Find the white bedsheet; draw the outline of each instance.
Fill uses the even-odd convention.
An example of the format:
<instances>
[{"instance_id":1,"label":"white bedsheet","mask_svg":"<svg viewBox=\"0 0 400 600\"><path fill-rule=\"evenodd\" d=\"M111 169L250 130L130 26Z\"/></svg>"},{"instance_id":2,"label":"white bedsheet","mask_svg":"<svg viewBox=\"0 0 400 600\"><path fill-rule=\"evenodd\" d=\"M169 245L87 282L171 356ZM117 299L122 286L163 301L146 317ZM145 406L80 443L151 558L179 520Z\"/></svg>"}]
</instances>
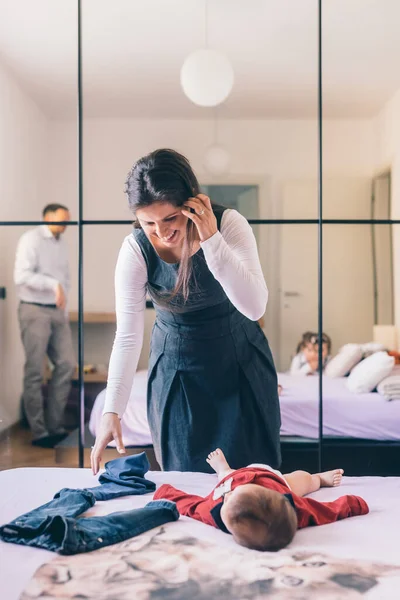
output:
<instances>
[{"instance_id":1,"label":"white bedsheet","mask_svg":"<svg viewBox=\"0 0 400 600\"><path fill-rule=\"evenodd\" d=\"M342 487L333 489L322 489L312 496L319 500L332 500L343 494L356 494L364 497L370 507L370 515L347 519L334 524L301 530L296 535L289 549L322 552L331 556L370 560L391 564L400 564L399 540L400 536L399 502L400 498L400 478L380 478L376 477L344 478ZM30 510L50 500L57 491L64 487L92 487L98 482L88 469L22 468L0 472L0 523L5 523ZM0 542L0 576L2 600L16 600L38 567L56 555L47 551ZM216 475L194 473L161 472L149 472L147 477L158 485L170 483L188 492L203 495L208 494L216 483ZM226 546L236 546L232 537L218 530L188 518L181 517L181 526L187 527L187 534ZM97 515L144 506L153 496L149 494L145 496L131 496L97 504L86 514ZM384 598L398 598L398 589L395 593ZM166 527L174 527L173 522Z\"/></svg>"},{"instance_id":2,"label":"white bedsheet","mask_svg":"<svg viewBox=\"0 0 400 600\"><path fill-rule=\"evenodd\" d=\"M346 378L331 379L324 376L323 385L323 409L324 435L359 438L374 440L400 441L400 401L387 401L379 393L354 394L346 388ZM278 378L283 390L280 400L282 425L280 435L318 438L318 377L293 376L279 373ZM147 420L147 371L140 371L136 374L134 384L128 405L122 420L122 430L124 442L127 446L143 446L152 444L151 436ZM97 396L91 415L89 427L93 435L97 433L104 405L105 390ZM115 441L109 444L115 446Z\"/></svg>"},{"instance_id":3,"label":"white bedsheet","mask_svg":"<svg viewBox=\"0 0 400 600\"><path fill-rule=\"evenodd\" d=\"M359 438L374 440L400 441L400 401L387 401L378 392L355 394L346 388L346 378L338 378L334 379L323 377L323 429L324 435ZM318 384L318 377L293 376L285 374L279 374L279 381L283 388L283 392L280 399L282 423L280 435L300 436L314 438L318 438L318 407L319 403Z\"/></svg>"}]
</instances>

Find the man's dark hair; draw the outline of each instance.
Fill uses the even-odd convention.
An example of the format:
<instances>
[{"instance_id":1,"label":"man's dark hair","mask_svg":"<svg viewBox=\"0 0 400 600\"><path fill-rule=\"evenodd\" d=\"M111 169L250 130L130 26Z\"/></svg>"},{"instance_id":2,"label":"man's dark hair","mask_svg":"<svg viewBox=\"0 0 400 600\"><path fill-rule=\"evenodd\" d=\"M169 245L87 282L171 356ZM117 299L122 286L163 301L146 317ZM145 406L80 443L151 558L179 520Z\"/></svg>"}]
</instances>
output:
<instances>
[{"instance_id":1,"label":"man's dark hair","mask_svg":"<svg viewBox=\"0 0 400 600\"><path fill-rule=\"evenodd\" d=\"M69 211L69 209L63 205L55 203L51 204L48 204L43 210L42 214L43 218L47 213L54 212L61 209L62 210Z\"/></svg>"}]
</instances>

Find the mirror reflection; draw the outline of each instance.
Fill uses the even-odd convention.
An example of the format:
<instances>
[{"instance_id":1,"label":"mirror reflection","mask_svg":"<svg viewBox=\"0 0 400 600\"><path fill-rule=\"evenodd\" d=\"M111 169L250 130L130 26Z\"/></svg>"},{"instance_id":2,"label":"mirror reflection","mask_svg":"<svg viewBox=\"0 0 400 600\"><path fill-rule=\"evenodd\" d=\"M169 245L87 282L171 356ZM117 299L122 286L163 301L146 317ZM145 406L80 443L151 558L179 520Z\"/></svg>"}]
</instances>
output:
<instances>
[{"instance_id":1,"label":"mirror reflection","mask_svg":"<svg viewBox=\"0 0 400 600\"><path fill-rule=\"evenodd\" d=\"M0 7L0 221L8 223L1 228L0 238L1 308L0 361L1 396L0 401L0 469L22 466L48 466L56 464L54 446L69 433L68 411L72 376L76 362L76 355L73 351L68 316L69 306L76 301L72 296L71 281L76 279L77 264L70 261L72 227L49 223L76 219L77 211L76 81L77 73L76 19L77 15L76 3L61 0L55 3L42 0L34 4L24 0L13 2L3 0ZM71 135L72 142L65 153L58 147L57 140L62 132ZM39 225L24 226L25 221L34 221ZM73 425L76 426L76 409L73 409Z\"/></svg>"},{"instance_id":2,"label":"mirror reflection","mask_svg":"<svg viewBox=\"0 0 400 600\"><path fill-rule=\"evenodd\" d=\"M317 219L317 63L316 46L317 17L314 2L303 2L301 15L285 2L257 2L251 10L245 3L209 2L206 17L202 3L168 3L153 1L138 11L132 1L110 2L89 0L83 4L84 181L84 218L88 220L125 220L126 224L84 225L84 339L86 462L89 456L104 401L115 328L114 271L118 253L134 218L123 191L127 173L134 162L156 148L170 147L188 156L203 191L216 203L239 212L248 219ZM69 2L42 3L52 27L41 21L28 2L6 3L7 9L1 25L0 64L4 93L0 97L3 129L0 188L6 201L0 207L2 221L41 219L44 206L55 203L68 209L72 220L77 217L76 70L76 7ZM397 216L397 167L398 75L390 66L399 37L388 25L397 8L390 2L383 8L372 2L365 6L365 28L358 28L348 4L327 5L324 15L323 164L324 218L337 220L386 219ZM268 307L259 321L271 348L281 390L282 435L316 441L318 434L318 367L316 337L318 326L318 232L316 224L252 224L262 270L269 290ZM363 363L373 351L397 351L397 238L392 225L331 223L324 225L323 296L324 324L324 403L338 398L338 378L346 387L356 363L334 371L350 347ZM7 430L20 420L26 358L17 313L21 295L14 273L18 242L28 227L6 227L2 231L2 287L7 288L1 353L4 384L2 427ZM226 54L234 68L234 87L219 107L199 107L183 92L179 71L189 53L202 46L206 38L209 46ZM69 436L56 460L76 461L78 414L77 370L78 248L77 229L72 225L62 236L67 245L71 284L66 302L74 359L63 425ZM146 374L155 313L149 301L145 314L144 341L131 394L142 397L139 421L146 424ZM325 435L374 439L365 430L344 431L329 421L328 408L324 415ZM57 381L53 363L44 357L45 369L38 385L44 400ZM16 9L33 12L29 33L20 27ZM151 443L150 437L128 438L126 444L141 447ZM362 55L371 54L370 39L376 40L367 73ZM19 374L11 379L4 376L12 363ZM166 50L162 35L167 27L172 41ZM58 304L54 291L54 302L28 297L39 304ZM237 32L252 31L251 39L242 40ZM27 444L39 437L32 429ZM54 452L37 460L55 460ZM379 439L389 441L391 434L382 432ZM369 393L379 394L377 383ZM348 27L340 28L344 16Z\"/></svg>"}]
</instances>

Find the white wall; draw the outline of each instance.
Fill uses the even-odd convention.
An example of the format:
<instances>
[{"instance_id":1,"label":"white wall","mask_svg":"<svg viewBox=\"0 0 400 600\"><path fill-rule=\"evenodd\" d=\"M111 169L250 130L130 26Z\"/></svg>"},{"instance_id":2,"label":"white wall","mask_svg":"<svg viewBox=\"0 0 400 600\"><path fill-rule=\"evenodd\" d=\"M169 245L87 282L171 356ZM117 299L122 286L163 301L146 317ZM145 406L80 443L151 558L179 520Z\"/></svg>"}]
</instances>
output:
<instances>
[{"instance_id":1,"label":"white wall","mask_svg":"<svg viewBox=\"0 0 400 600\"><path fill-rule=\"evenodd\" d=\"M0 64L0 221L36 219L41 219L41 210L47 201L46 175L48 150L48 121L35 104L16 83L11 75ZM19 401L22 385L23 352L20 341L17 317L17 301L13 281L13 269L16 244L20 236L26 228L2 226L0 230L0 285L7 287L7 299L3 303L3 322L0 328L0 393L0 429L4 429L17 420L19 413Z\"/></svg>"},{"instance_id":2,"label":"white wall","mask_svg":"<svg viewBox=\"0 0 400 600\"><path fill-rule=\"evenodd\" d=\"M85 119L83 144L84 160L84 218L113 219L130 217L123 191L126 174L135 160L144 154L158 147L173 147L188 156L200 180L221 181L207 175L202 164L205 150L212 142L213 123L206 120L136 120L114 119ZM288 179L317 177L317 121L292 120L270 121L226 120L219 123L219 140L229 151L231 158L230 172L233 178L241 177L256 180L268 178L275 182ZM335 120L324 122L324 174L329 175L363 176L371 174L374 168L374 123L369 120L346 121ZM70 205L74 217L77 209L76 188L76 123L56 122L51 125L49 174L58 200ZM271 204L267 202L262 206L265 215L272 213Z\"/></svg>"}]
</instances>

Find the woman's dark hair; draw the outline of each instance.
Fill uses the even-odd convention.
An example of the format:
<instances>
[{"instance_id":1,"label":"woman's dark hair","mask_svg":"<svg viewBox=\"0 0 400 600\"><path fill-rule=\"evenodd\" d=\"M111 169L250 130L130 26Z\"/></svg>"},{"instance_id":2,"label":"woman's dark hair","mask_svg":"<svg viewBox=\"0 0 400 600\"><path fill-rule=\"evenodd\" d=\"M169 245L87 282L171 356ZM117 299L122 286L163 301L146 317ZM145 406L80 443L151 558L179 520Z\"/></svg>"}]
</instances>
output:
<instances>
[{"instance_id":1,"label":"woman's dark hair","mask_svg":"<svg viewBox=\"0 0 400 600\"><path fill-rule=\"evenodd\" d=\"M126 183L126 192L130 209L135 214L138 209L157 203L167 202L177 207L182 207L189 197L196 197L200 192L200 186L188 160L182 155L172 149L158 149L139 159L133 166L128 175ZM193 222L188 219L186 236L183 243L182 252L176 284L174 289L169 297L169 301L178 294L181 294L186 301L189 294L189 284L192 273L192 247L197 235L197 231ZM134 226L140 228L140 224L137 220Z\"/></svg>"}]
</instances>

